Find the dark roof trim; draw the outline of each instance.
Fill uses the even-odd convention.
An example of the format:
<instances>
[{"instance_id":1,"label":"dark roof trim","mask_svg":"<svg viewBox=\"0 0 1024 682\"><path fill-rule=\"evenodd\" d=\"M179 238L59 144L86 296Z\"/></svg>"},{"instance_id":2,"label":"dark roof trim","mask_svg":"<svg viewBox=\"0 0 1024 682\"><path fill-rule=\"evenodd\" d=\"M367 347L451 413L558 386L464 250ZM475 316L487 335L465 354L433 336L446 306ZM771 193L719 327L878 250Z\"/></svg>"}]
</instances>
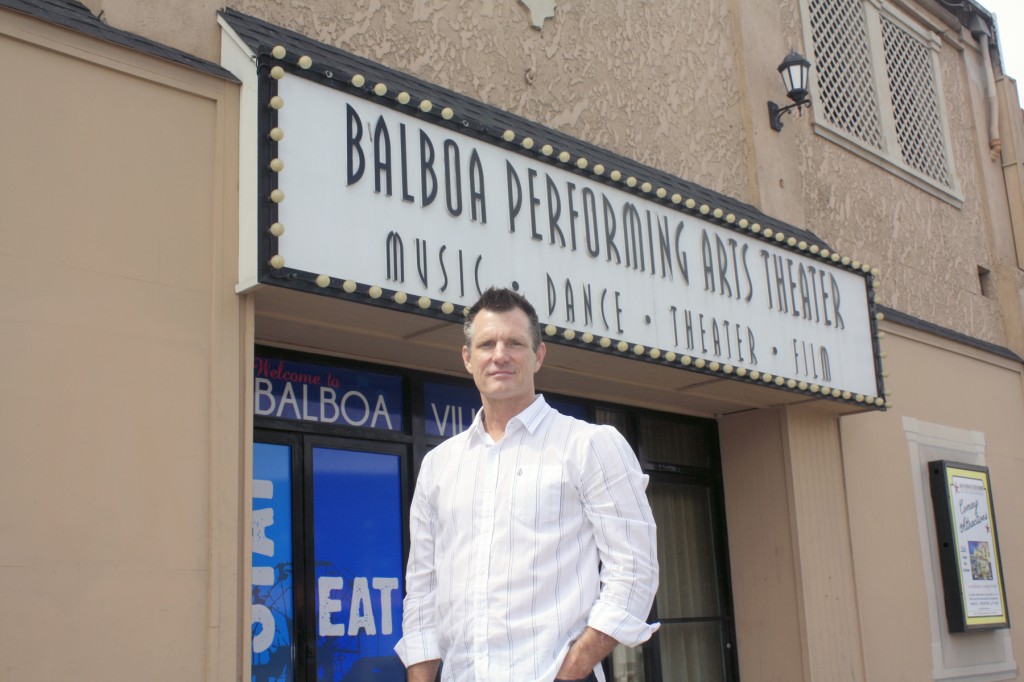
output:
<instances>
[{"instance_id":1,"label":"dark roof trim","mask_svg":"<svg viewBox=\"0 0 1024 682\"><path fill-rule=\"evenodd\" d=\"M0 6L105 41L198 70L231 82L240 82L231 73L219 65L132 33L112 27L90 12L88 8L76 0L0 0Z\"/></svg>"},{"instance_id":2,"label":"dark roof trim","mask_svg":"<svg viewBox=\"0 0 1024 682\"><path fill-rule=\"evenodd\" d=\"M322 73L326 69L334 73L363 74L386 83L396 91L404 90L414 97L452 105L466 119L464 132L497 141L504 130L513 130L518 135L549 143L554 147L619 170L625 177L632 176L650 181L653 185L669 188L702 204L744 217L749 221L829 250L831 246L813 233L766 215L753 206L586 142L545 126L396 70L232 9L228 8L220 12L222 17L258 58L266 59L274 46L283 45L289 54L310 56Z\"/></svg>"},{"instance_id":3,"label":"dark roof trim","mask_svg":"<svg viewBox=\"0 0 1024 682\"><path fill-rule=\"evenodd\" d=\"M894 323L962 344L1015 362L1024 364L1024 359L1012 351L1004 347L969 336L879 304L876 308L884 314L885 319Z\"/></svg>"}]
</instances>

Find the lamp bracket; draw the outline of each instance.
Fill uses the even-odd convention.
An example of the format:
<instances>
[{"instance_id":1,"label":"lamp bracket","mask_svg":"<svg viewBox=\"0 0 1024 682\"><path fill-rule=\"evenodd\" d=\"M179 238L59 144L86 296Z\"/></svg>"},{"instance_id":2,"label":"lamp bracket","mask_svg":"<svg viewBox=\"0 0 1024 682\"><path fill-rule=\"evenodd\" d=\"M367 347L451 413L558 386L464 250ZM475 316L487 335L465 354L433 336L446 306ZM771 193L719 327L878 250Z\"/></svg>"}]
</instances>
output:
<instances>
[{"instance_id":1,"label":"lamp bracket","mask_svg":"<svg viewBox=\"0 0 1024 682\"><path fill-rule=\"evenodd\" d=\"M810 100L806 100L781 107L772 101L768 101L768 108L770 119L770 127L777 132L782 130L783 124L781 119L783 115L794 109L798 109L803 106L810 105Z\"/></svg>"}]
</instances>

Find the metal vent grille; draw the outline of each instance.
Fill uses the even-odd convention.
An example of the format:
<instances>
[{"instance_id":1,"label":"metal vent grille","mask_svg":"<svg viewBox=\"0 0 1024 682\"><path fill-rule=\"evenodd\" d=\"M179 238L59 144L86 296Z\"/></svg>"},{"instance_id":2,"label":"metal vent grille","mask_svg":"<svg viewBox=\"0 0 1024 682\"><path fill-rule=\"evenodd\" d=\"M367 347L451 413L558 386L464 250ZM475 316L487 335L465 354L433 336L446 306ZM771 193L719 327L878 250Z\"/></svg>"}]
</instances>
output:
<instances>
[{"instance_id":1,"label":"metal vent grille","mask_svg":"<svg viewBox=\"0 0 1024 682\"><path fill-rule=\"evenodd\" d=\"M818 94L825 118L832 125L859 139L862 143L877 150L882 150L882 133L879 118L876 92L873 82L871 60L866 21L862 0L810 0L809 5Z\"/></svg>"},{"instance_id":2,"label":"metal vent grille","mask_svg":"<svg viewBox=\"0 0 1024 682\"><path fill-rule=\"evenodd\" d=\"M951 185L951 175L947 164L932 62L926 45L883 15L881 19L887 73L890 87L896 132L904 163L935 181L947 187Z\"/></svg>"}]
</instances>

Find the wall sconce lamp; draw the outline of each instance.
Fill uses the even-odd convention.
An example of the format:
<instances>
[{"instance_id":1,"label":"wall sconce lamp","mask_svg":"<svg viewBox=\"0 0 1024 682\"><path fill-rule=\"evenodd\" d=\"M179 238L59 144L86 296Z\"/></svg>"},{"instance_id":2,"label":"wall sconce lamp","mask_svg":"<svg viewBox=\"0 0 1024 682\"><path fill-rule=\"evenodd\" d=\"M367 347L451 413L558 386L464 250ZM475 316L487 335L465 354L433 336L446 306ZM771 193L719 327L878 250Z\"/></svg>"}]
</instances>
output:
<instances>
[{"instance_id":1,"label":"wall sconce lamp","mask_svg":"<svg viewBox=\"0 0 1024 682\"><path fill-rule=\"evenodd\" d=\"M808 77L811 64L801 55L792 49L779 66L778 70L781 76L789 98L794 102L782 108L772 101L768 102L771 129L779 132L783 126L781 119L783 115L792 109L811 104L808 98Z\"/></svg>"}]
</instances>

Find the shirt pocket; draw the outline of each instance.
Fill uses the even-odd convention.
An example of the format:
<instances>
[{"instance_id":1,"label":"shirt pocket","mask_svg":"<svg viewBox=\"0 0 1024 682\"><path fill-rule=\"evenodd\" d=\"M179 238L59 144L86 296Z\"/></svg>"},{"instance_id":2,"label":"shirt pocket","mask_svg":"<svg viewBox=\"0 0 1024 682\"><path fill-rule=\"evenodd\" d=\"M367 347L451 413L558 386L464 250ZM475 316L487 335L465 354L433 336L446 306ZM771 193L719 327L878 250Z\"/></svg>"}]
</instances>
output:
<instances>
[{"instance_id":1,"label":"shirt pocket","mask_svg":"<svg viewBox=\"0 0 1024 682\"><path fill-rule=\"evenodd\" d=\"M514 515L521 523L534 527L546 526L559 520L561 508L562 482L562 467L558 465L520 465L515 473L512 509Z\"/></svg>"}]
</instances>

